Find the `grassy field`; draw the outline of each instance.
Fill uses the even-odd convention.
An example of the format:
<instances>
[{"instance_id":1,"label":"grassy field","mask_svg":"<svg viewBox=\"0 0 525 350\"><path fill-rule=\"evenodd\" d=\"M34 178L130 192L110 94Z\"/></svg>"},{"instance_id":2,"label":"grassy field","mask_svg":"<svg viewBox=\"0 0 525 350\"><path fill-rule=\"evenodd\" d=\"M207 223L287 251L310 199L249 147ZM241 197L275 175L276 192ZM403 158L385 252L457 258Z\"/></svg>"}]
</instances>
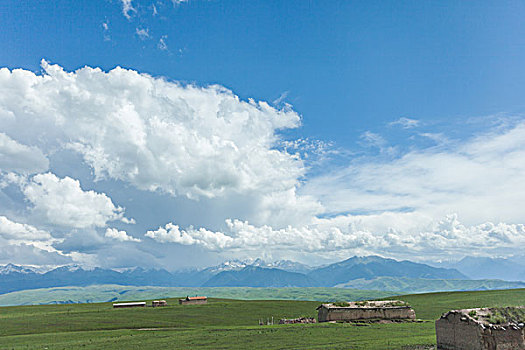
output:
<instances>
[{"instance_id":1,"label":"grassy field","mask_svg":"<svg viewBox=\"0 0 525 350\"><path fill-rule=\"evenodd\" d=\"M319 302L305 301L258 301L211 299L207 305L179 306L174 299L169 299L169 308L113 309L110 303L0 307L0 349L169 349L173 348L244 349L414 349L416 345L435 345L434 321L442 313L451 309L469 307L525 305L525 290L515 290L472 292L438 293L402 296L398 298L409 302L415 308L418 317L426 321L419 323L404 323L357 325L353 324L323 324L258 326L259 319L310 316L315 316Z\"/></svg>"},{"instance_id":2,"label":"grassy field","mask_svg":"<svg viewBox=\"0 0 525 350\"><path fill-rule=\"evenodd\" d=\"M296 288L298 287L281 288L220 287L195 288L142 286L94 285L85 287L58 287L19 291L0 295L0 306L7 306L64 303L85 303L133 300L159 298L171 298L183 295L207 295L208 297L246 300L305 300L326 301L349 300L360 300L385 297L399 293L342 288L318 287Z\"/></svg>"}]
</instances>

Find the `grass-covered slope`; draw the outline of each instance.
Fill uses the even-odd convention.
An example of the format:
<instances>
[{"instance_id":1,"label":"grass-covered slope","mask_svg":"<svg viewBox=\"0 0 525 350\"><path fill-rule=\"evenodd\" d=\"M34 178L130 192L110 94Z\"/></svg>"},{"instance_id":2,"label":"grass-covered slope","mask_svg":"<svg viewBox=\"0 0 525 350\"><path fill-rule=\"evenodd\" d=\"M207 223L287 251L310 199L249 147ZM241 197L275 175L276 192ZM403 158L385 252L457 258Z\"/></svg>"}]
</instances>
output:
<instances>
[{"instance_id":1,"label":"grass-covered slope","mask_svg":"<svg viewBox=\"0 0 525 350\"><path fill-rule=\"evenodd\" d=\"M418 293L446 291L464 291L487 290L521 288L525 288L525 282L513 282L498 280L469 280L447 279L428 279L418 278L396 277L379 277L371 279L356 279L343 284L337 285L337 287L370 290L390 291L400 293Z\"/></svg>"},{"instance_id":2,"label":"grass-covered slope","mask_svg":"<svg viewBox=\"0 0 525 350\"><path fill-rule=\"evenodd\" d=\"M407 295L393 298L402 300L408 302L414 309L418 318L435 320L443 313L453 309L461 309L483 307L499 307L525 305L525 289L512 289L508 290L481 291L463 292L447 292Z\"/></svg>"},{"instance_id":3,"label":"grass-covered slope","mask_svg":"<svg viewBox=\"0 0 525 350\"><path fill-rule=\"evenodd\" d=\"M203 288L181 287L167 287L104 285L97 285L85 287L61 287L29 290L9 293L0 295L0 306L79 303L87 303L113 301L122 301L159 298L168 298L178 296L207 295L208 297L251 300L310 300L325 301L348 300L360 300L385 297L396 293L342 288L309 287L305 288L292 287L288 288L262 288L240 287L217 287Z\"/></svg>"},{"instance_id":4,"label":"grass-covered slope","mask_svg":"<svg viewBox=\"0 0 525 350\"><path fill-rule=\"evenodd\" d=\"M162 349L185 348L230 349L295 349L338 348L373 349L394 348L409 344L431 343L433 325L429 323L412 324L373 325L365 327L357 327L347 324L326 324L258 326L259 320L300 317L305 316L314 317L319 302L299 301L247 301L212 299L207 305L179 306L174 299L168 299L170 306L163 308L112 309L111 304L87 304L8 307L0 309L0 348L17 349L69 349L73 348L94 349Z\"/></svg>"},{"instance_id":5,"label":"grass-covered slope","mask_svg":"<svg viewBox=\"0 0 525 350\"><path fill-rule=\"evenodd\" d=\"M155 330L151 329L135 330L128 329L79 332L45 333L27 336L17 336L0 338L0 345L8 349L88 349L92 350L147 349L161 350L166 349L246 349L254 350L263 349L343 349L370 350L387 349L396 350L415 349L419 350L434 349L431 345L435 343L435 337L432 333L435 326L430 323L404 324L377 324L358 327L347 324L287 325L244 327L221 327ZM426 344L419 348L418 344Z\"/></svg>"},{"instance_id":6,"label":"grass-covered slope","mask_svg":"<svg viewBox=\"0 0 525 350\"><path fill-rule=\"evenodd\" d=\"M0 349L123 349L170 349L174 348L235 349L415 349L414 345L435 344L434 321L442 313L451 309L491 306L511 306L525 304L525 290L439 293L401 296L396 298L409 302L415 309L418 317L429 321L418 323L375 324L358 326L351 324L324 324L258 326L258 320L315 316L319 301L250 301L213 299L206 305L181 306L176 303L176 299L168 299L170 306L164 308L113 309L110 303L5 307L0 309Z\"/></svg>"}]
</instances>

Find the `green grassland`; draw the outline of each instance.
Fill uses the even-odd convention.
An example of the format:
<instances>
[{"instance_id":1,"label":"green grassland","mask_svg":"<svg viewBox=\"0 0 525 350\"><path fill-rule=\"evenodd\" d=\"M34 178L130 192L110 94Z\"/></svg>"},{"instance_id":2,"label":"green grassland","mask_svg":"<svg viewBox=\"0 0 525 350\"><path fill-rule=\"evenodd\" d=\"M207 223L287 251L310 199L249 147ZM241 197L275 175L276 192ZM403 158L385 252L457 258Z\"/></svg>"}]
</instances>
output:
<instances>
[{"instance_id":1,"label":"green grassland","mask_svg":"<svg viewBox=\"0 0 525 350\"><path fill-rule=\"evenodd\" d=\"M106 285L95 285L84 287L58 287L19 291L0 295L0 306L72 303L86 303L116 301L120 301L161 298L171 298L183 295L205 295L209 297L230 299L251 300L306 300L325 301L348 300L361 300L386 297L397 293L389 292L349 289L345 288L315 287L300 288L296 287L282 288L221 287L192 288L174 287L136 286Z\"/></svg>"},{"instance_id":2,"label":"green grassland","mask_svg":"<svg viewBox=\"0 0 525 350\"><path fill-rule=\"evenodd\" d=\"M338 285L338 287L347 288L351 288L361 290L372 290L391 291L397 294L402 294L425 293L443 291L465 291L488 290L520 288L525 288L525 282L514 282L498 280L469 280L447 279L429 279L419 278L397 277L383 276L370 279L357 279Z\"/></svg>"},{"instance_id":3,"label":"green grassland","mask_svg":"<svg viewBox=\"0 0 525 350\"><path fill-rule=\"evenodd\" d=\"M510 289L508 290L478 291L474 292L445 292L422 294L417 294L402 296L398 298L409 303L415 310L418 318L436 320L442 313L454 309L482 307L499 307L525 305L525 289Z\"/></svg>"},{"instance_id":4,"label":"green grassland","mask_svg":"<svg viewBox=\"0 0 525 350\"><path fill-rule=\"evenodd\" d=\"M415 349L417 345L435 345L434 321L441 314L451 309L472 307L525 305L525 289L500 291L437 293L401 296L396 298L409 302L423 322L380 324L354 324L350 323L258 326L258 320L274 319L316 315L316 308L320 302L285 300L245 300L211 299L207 305L178 305L175 299L168 299L169 307L160 308L113 309L111 303L21 306L0 308L0 349L171 349L175 348L186 349L200 348L209 349Z\"/></svg>"}]
</instances>

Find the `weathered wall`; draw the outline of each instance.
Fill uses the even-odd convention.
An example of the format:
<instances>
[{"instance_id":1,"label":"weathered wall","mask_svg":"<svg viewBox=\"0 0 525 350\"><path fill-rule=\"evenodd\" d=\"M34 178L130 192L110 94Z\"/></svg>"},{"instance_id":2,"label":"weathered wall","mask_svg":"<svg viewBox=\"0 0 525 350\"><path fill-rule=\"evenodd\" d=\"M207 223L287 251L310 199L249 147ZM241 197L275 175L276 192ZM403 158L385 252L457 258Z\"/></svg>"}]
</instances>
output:
<instances>
[{"instance_id":1,"label":"weathered wall","mask_svg":"<svg viewBox=\"0 0 525 350\"><path fill-rule=\"evenodd\" d=\"M488 340L491 338L491 343L495 343L496 347L493 349L498 350L520 350L525 349L525 329L520 329L516 330L511 328L504 329L486 329L484 333L488 333L491 335L483 337Z\"/></svg>"},{"instance_id":2,"label":"weathered wall","mask_svg":"<svg viewBox=\"0 0 525 350\"><path fill-rule=\"evenodd\" d=\"M524 329L514 329L510 327L505 328L499 327L484 327L459 312L450 312L445 315L436 321L436 326L437 348L440 350L525 350Z\"/></svg>"},{"instance_id":3,"label":"weathered wall","mask_svg":"<svg viewBox=\"0 0 525 350\"><path fill-rule=\"evenodd\" d=\"M441 318L437 320L435 326L436 326L437 348L444 350L481 350L485 349L482 342L481 329L477 324L473 324L459 320L463 317L460 313L456 314L449 313L446 318Z\"/></svg>"},{"instance_id":4,"label":"weathered wall","mask_svg":"<svg viewBox=\"0 0 525 350\"><path fill-rule=\"evenodd\" d=\"M318 322L324 322L329 321L328 318L328 309L324 307L320 307L318 310Z\"/></svg>"},{"instance_id":5,"label":"weathered wall","mask_svg":"<svg viewBox=\"0 0 525 350\"><path fill-rule=\"evenodd\" d=\"M407 307L393 308L330 308L322 307L319 308L318 317L319 322L334 321L351 321L356 320L379 319L415 319L415 313L412 309Z\"/></svg>"}]
</instances>

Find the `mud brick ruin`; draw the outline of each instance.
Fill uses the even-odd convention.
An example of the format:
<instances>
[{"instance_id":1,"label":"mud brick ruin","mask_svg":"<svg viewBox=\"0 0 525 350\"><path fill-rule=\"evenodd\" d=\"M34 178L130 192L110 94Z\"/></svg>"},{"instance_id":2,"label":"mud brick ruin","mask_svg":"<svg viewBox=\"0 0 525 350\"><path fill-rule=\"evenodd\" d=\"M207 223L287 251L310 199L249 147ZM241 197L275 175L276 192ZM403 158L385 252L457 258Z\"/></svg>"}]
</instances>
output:
<instances>
[{"instance_id":1,"label":"mud brick ruin","mask_svg":"<svg viewBox=\"0 0 525 350\"><path fill-rule=\"evenodd\" d=\"M391 320L415 320L416 316L414 311L409 305L402 301L394 300L387 300L385 301L368 301L344 303L335 303L323 304L317 308L318 312L318 322L338 321Z\"/></svg>"},{"instance_id":2,"label":"mud brick ruin","mask_svg":"<svg viewBox=\"0 0 525 350\"><path fill-rule=\"evenodd\" d=\"M448 312L442 315L436 322L437 349L446 350L520 350L525 349L524 323L525 307L492 308L485 308L454 310Z\"/></svg>"}]
</instances>

